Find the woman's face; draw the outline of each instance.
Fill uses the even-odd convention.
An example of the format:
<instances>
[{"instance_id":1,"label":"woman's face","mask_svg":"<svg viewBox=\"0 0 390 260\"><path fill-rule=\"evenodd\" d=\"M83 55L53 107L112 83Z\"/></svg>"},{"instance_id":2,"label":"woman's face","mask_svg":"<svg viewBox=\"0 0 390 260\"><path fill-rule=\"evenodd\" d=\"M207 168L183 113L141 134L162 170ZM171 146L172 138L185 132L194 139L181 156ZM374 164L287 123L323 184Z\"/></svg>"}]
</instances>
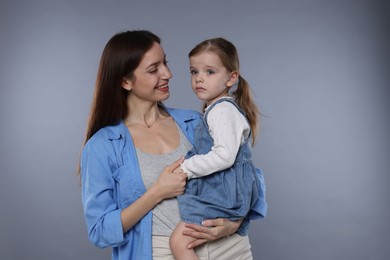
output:
<instances>
[{"instance_id":1,"label":"woman's face","mask_svg":"<svg viewBox=\"0 0 390 260\"><path fill-rule=\"evenodd\" d=\"M154 102L167 100L166 99L170 96L168 83L172 75L167 65L166 57L161 45L155 42L149 51L146 52L138 67L135 69L133 79L124 79L122 86L128 90L130 90L129 97L134 100L145 100Z\"/></svg>"}]
</instances>

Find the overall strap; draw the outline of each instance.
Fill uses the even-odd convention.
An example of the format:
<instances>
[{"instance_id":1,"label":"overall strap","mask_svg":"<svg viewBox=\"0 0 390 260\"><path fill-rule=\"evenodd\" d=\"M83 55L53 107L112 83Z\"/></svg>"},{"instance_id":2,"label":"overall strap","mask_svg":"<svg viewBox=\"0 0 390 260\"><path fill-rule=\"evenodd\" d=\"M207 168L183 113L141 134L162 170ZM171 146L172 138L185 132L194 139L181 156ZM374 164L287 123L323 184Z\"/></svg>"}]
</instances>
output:
<instances>
[{"instance_id":1,"label":"overall strap","mask_svg":"<svg viewBox=\"0 0 390 260\"><path fill-rule=\"evenodd\" d=\"M249 123L245 113L236 103L233 98L227 97L222 97L210 105L210 107L208 107L203 116L204 120L204 121L208 128L207 118L208 114L214 107L216 105L223 102L228 102L234 105L237 109L245 118L249 125ZM251 137L251 129L247 139L250 139Z\"/></svg>"}]
</instances>

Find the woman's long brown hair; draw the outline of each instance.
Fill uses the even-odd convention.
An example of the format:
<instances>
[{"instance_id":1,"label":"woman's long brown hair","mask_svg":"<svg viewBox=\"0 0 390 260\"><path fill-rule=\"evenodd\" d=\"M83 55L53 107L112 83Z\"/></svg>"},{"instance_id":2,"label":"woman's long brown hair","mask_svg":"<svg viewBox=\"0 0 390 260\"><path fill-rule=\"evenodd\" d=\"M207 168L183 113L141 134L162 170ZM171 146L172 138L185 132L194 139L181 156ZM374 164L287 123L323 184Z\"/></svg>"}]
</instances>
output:
<instances>
[{"instance_id":1,"label":"woman's long brown hair","mask_svg":"<svg viewBox=\"0 0 390 260\"><path fill-rule=\"evenodd\" d=\"M215 53L220 59L225 68L230 72L239 71L239 61L238 54L237 50L233 44L227 40L223 38L212 38L204 41L195 46L190 52L188 56L191 57L206 51ZM258 134L259 122L259 117L260 113L253 99L250 87L247 81L240 74L237 89L232 93L236 103L245 113L251 129L252 135L252 144L254 144Z\"/></svg>"},{"instance_id":2,"label":"woman's long brown hair","mask_svg":"<svg viewBox=\"0 0 390 260\"><path fill-rule=\"evenodd\" d=\"M140 63L145 53L152 47L155 42L161 43L160 38L149 31L143 30L138 30L134 31L127 31L116 34L109 40L104 49L101 58L96 79L93 99L91 107L83 146L94 134L102 128L109 125L114 125L124 118L128 115L127 99L128 91L124 89L121 85L123 78L133 79L134 75L134 71ZM77 171L80 175L80 163Z\"/></svg>"}]
</instances>

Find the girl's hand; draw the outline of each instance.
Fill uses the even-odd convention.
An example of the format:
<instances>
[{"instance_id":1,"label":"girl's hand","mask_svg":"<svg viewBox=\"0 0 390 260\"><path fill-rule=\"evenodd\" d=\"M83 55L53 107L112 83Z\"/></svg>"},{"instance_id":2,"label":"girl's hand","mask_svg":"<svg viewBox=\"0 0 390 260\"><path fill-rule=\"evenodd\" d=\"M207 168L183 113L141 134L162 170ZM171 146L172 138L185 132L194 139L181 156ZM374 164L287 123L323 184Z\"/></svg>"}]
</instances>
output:
<instances>
[{"instance_id":1,"label":"girl's hand","mask_svg":"<svg viewBox=\"0 0 390 260\"><path fill-rule=\"evenodd\" d=\"M188 248L191 249L207 242L215 240L225 236L230 235L236 232L242 222L242 220L235 221L231 221L227 219L221 218L210 220L203 220L202 225L190 224L186 224L187 230L183 231L183 235L189 236L195 239L189 245L188 243Z\"/></svg>"},{"instance_id":2,"label":"girl's hand","mask_svg":"<svg viewBox=\"0 0 390 260\"><path fill-rule=\"evenodd\" d=\"M161 200L175 197L184 193L187 175L183 173L173 173L175 169L179 167L183 159L180 159L175 162L169 166L168 165L160 175L155 183L152 187L156 192Z\"/></svg>"},{"instance_id":3,"label":"girl's hand","mask_svg":"<svg viewBox=\"0 0 390 260\"><path fill-rule=\"evenodd\" d=\"M182 167L178 167L172 172L175 173L184 173L182 169L180 168Z\"/></svg>"}]
</instances>

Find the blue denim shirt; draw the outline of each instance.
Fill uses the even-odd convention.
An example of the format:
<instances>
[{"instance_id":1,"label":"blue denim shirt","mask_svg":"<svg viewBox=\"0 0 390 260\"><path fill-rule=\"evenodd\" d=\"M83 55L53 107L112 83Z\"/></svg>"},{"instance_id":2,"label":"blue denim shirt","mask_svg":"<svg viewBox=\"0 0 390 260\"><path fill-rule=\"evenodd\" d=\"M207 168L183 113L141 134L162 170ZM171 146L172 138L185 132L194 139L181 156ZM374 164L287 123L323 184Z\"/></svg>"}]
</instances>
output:
<instances>
[{"instance_id":1,"label":"blue denim shirt","mask_svg":"<svg viewBox=\"0 0 390 260\"><path fill-rule=\"evenodd\" d=\"M124 235L120 216L121 211L142 196L146 191L141 175L134 144L126 126L121 121L118 125L104 127L89 139L82 152L81 161L82 191L82 200L89 239L95 246L103 248L108 246L112 246L112 259L152 259L152 214L150 210L144 217ZM202 115L197 112L188 110L165 108L178 124L190 142L193 144L194 130ZM265 201L265 186L259 193L259 199L248 215L245 221L264 217L267 210L267 205ZM259 177L263 185L265 185L261 172L259 170Z\"/></svg>"}]
</instances>

